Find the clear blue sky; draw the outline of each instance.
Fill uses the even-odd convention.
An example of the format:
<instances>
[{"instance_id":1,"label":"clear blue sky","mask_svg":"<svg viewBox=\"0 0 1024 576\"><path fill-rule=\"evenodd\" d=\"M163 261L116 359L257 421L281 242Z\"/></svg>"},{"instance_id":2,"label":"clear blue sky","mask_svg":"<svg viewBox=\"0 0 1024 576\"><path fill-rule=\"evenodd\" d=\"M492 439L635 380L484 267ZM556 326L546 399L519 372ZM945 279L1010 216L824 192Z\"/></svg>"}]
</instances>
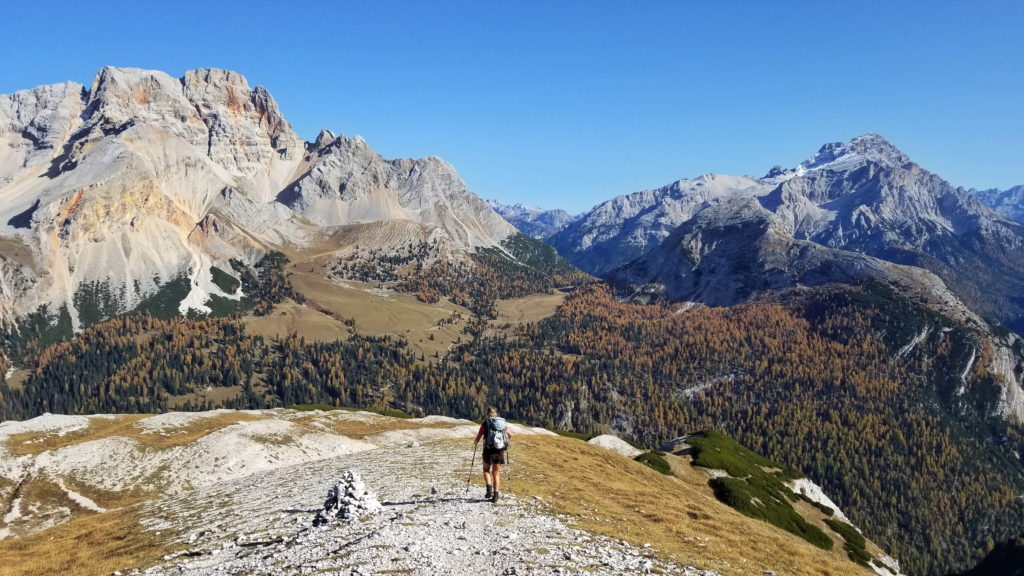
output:
<instances>
[{"instance_id":1,"label":"clear blue sky","mask_svg":"<svg viewBox=\"0 0 1024 576\"><path fill-rule=\"evenodd\" d=\"M311 140L321 127L362 137L386 157L440 156L451 162L479 196L579 212L614 196L709 172L762 175L774 164L793 166L814 153L821 144L878 131L920 164L960 186L1002 188L1024 183L1024 1L811 1L801 2L479 1L197 1L66 2L3 0L4 57L0 60L0 93L73 79L87 85L101 65L156 68L178 76L190 68L217 67L236 70L269 89L300 135Z\"/></svg>"}]
</instances>

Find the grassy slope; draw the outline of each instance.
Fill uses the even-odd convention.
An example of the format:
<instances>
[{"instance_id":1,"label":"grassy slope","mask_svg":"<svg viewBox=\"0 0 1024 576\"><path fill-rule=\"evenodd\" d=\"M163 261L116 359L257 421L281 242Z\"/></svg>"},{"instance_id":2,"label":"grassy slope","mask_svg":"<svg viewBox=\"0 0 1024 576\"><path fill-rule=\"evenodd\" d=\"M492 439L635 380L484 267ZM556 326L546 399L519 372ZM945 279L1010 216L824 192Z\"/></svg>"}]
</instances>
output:
<instances>
[{"instance_id":1,"label":"grassy slope","mask_svg":"<svg viewBox=\"0 0 1024 576\"><path fill-rule=\"evenodd\" d=\"M571 516L580 528L641 544L648 543L680 562L718 571L725 575L760 574L764 569L787 574L816 576L870 573L849 562L841 548L828 552L768 524L748 518L717 500L708 485L708 476L683 458L667 455L676 475L666 476L636 462L599 447L565 438L545 437L520 437L513 450L512 473L507 490L521 496L540 496L558 512ZM802 509L812 515L816 510L808 506Z\"/></svg>"},{"instance_id":2,"label":"grassy slope","mask_svg":"<svg viewBox=\"0 0 1024 576\"><path fill-rule=\"evenodd\" d=\"M450 345L459 338L466 321L471 315L467 310L443 300L436 304L427 304L416 300L414 296L408 294L375 292L370 285L356 288L356 282L343 285L333 282L314 273L304 272L296 268L293 272L292 280L296 290L309 300L310 306L322 308L335 319L354 319L354 331L370 336L393 335L406 338L416 352L428 356L446 353ZM463 320L443 327L438 327L438 323L450 317L454 311L460 313ZM264 325L260 330L269 330Z\"/></svg>"},{"instance_id":3,"label":"grassy slope","mask_svg":"<svg viewBox=\"0 0 1024 576\"><path fill-rule=\"evenodd\" d=\"M159 534L143 530L134 506L108 512L80 517L66 523L32 535L0 541L0 576L48 576L58 574L109 574L128 565L145 565L172 551Z\"/></svg>"}]
</instances>

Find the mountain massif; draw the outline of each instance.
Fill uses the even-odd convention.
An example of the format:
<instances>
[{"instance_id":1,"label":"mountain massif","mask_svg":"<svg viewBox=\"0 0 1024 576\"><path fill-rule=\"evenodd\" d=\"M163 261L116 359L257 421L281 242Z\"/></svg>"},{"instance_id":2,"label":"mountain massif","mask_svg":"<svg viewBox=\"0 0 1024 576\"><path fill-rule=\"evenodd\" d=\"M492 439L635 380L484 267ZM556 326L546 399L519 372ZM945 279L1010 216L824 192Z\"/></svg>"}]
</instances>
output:
<instances>
[{"instance_id":1,"label":"mountain massif","mask_svg":"<svg viewBox=\"0 0 1024 576\"><path fill-rule=\"evenodd\" d=\"M0 96L0 289L0 322L10 323L45 306L51 315L63 310L76 330L82 328L81 301L94 300L98 287L112 312L127 312L179 279L187 279L187 293L178 303L179 312L209 312L210 296L237 300L241 295L223 290L214 279L213 268L235 277L230 261L250 266L271 249L327 252L364 244L388 246L428 243L435 254L442 255L497 247L517 232L465 186L451 166L436 158L388 161L373 152L363 140L322 132L313 143L298 138L264 87L251 88L240 74L222 70L194 70L177 79L162 72L104 67L89 88L70 82Z\"/></svg>"},{"instance_id":2,"label":"mountain massif","mask_svg":"<svg viewBox=\"0 0 1024 576\"><path fill-rule=\"evenodd\" d=\"M1024 341L1016 334L1024 324L1024 228L918 165L877 134L828 145L793 169L774 168L763 177L710 175L608 200L581 217L485 202L469 191L451 166L436 158L387 160L360 139L323 131L310 143L297 136L268 92L225 70L194 70L179 78L147 70L104 68L88 88L69 82L0 97L0 418L30 422L8 426L2 492L9 500L3 526L15 547L48 517L21 510L93 511L130 505L147 495L144 483L117 491L94 479L103 462L77 469L64 455L127 454L124 473L145 479L148 457L159 474L190 479L198 470L169 456L219 439L197 419L151 434L141 416L91 417L72 430L47 428L54 413L86 415L229 409L214 419L276 454L320 454L306 440L337 425L360 441L371 435L369 416L342 423L271 410L306 405L371 409L391 415L476 418L492 405L513 419L577 435L611 433L650 447L678 437L688 456L728 475L697 480L701 496L783 529L815 549L836 545L826 565L802 554L779 573L835 574L870 567L882 575L896 571L864 537L891 551L912 576L939 576L968 569L999 543L1017 538L1024 515ZM698 524L722 531L706 509L677 503L672 515L651 515L647 476L616 482L617 460L600 486L621 519L635 513L671 547L684 540L699 549ZM299 565L308 558L289 547L324 552L322 540L278 531L259 542L241 533L222 537L197 560L167 558L152 574L182 569L206 574L208 557L245 571L258 568L249 546ZM539 455L525 458L528 492L582 498L584 489L545 470L583 457L577 450L528 442ZM862 532L833 522L830 505L816 506L780 484L801 480L800 469L822 487ZM777 568L743 556L744 567L702 555L698 563L726 576ZM197 489L217 500L229 486L249 491L259 479L221 478ZM416 504L460 507L403 493L396 513L417 515ZM403 541L403 556L447 565L448 560ZM644 462L677 470L679 461L651 452ZM720 442L722 430L771 461ZM217 453L206 467L245 465L232 455ZM579 522L601 527L605 519L578 507ZM659 569L690 574L686 565L650 562ZM389 554L363 550L381 571ZM319 569L339 569L334 557L315 557ZM435 453L438 467L455 461L447 448ZM402 531L397 515L375 529ZM188 527L199 540L210 527L200 522ZM606 549L615 562L632 547ZM412 427L389 421L387 431Z\"/></svg>"},{"instance_id":3,"label":"mountain massif","mask_svg":"<svg viewBox=\"0 0 1024 576\"><path fill-rule=\"evenodd\" d=\"M1017 296L1024 286L1024 227L995 213L970 192L954 186L917 165L882 137L871 133L848 142L824 145L814 156L792 169L773 168L764 178L708 175L692 180L681 180L663 188L634 193L606 201L549 239L567 259L588 272L606 276L675 236L663 251L688 253L689 267L704 274L711 263L701 267L699 253L725 249L712 242L704 242L680 227L707 229L744 223L759 239L761 230L794 245L784 249L792 256L797 244L819 261L821 253L806 243L927 270L936 275L955 295L977 313L1019 329L1024 313ZM668 286L671 298L700 300L702 294L715 293L713 304L727 304L744 299L751 294L726 290L728 297L675 278L657 276L661 258L654 255L653 262L633 265L624 278L632 283L650 281ZM791 260L780 267L796 269L787 281L779 277L765 285L829 282L828 272L820 269L814 279L797 269L817 267L813 262L798 264ZM850 281L850 265L837 265L837 281ZM879 268L885 265L862 258L858 268ZM721 205L716 213L701 216L701 212ZM748 238L732 235L733 242L744 243ZM678 246L684 236L691 240L688 246ZM727 213L731 222L718 221Z\"/></svg>"}]
</instances>

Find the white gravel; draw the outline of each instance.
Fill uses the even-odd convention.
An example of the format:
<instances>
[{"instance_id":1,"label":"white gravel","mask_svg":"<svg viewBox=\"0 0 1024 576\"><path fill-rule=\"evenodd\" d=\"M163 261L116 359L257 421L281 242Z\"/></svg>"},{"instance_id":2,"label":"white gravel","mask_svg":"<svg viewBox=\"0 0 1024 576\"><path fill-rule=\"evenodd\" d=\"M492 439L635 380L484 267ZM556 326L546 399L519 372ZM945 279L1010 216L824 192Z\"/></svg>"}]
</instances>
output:
<instances>
[{"instance_id":1,"label":"white gravel","mask_svg":"<svg viewBox=\"0 0 1024 576\"><path fill-rule=\"evenodd\" d=\"M229 410L215 410L203 412L170 412L153 416L139 420L135 425L142 433L159 433L169 431L173 431L216 416L233 412Z\"/></svg>"},{"instance_id":2,"label":"white gravel","mask_svg":"<svg viewBox=\"0 0 1024 576\"><path fill-rule=\"evenodd\" d=\"M90 416L83 416L63 415L46 413L35 418L25 421L7 421L0 424L0 441L14 434L31 433L49 433L64 436L69 433L88 428L90 420Z\"/></svg>"},{"instance_id":3,"label":"white gravel","mask_svg":"<svg viewBox=\"0 0 1024 576\"><path fill-rule=\"evenodd\" d=\"M549 574L600 575L641 574L652 570L687 576L718 576L712 573L659 560L655 551L573 529L548 509L545 502L506 495L496 505L484 501L477 471L467 493L467 474L471 455L469 443L447 441L422 446L363 452L301 466L294 466L212 486L189 495L149 506L147 526L155 530L188 526L180 551L167 556L161 565L127 573L150 576L166 575L281 574L329 573L351 575L398 573L425 575L518 575ZM383 511L350 523L334 522L315 529L311 524L328 491L346 470L357 472L383 503ZM506 481L515 486L514 472Z\"/></svg>"},{"instance_id":4,"label":"white gravel","mask_svg":"<svg viewBox=\"0 0 1024 576\"><path fill-rule=\"evenodd\" d=\"M692 576L716 575L665 561L656 551L576 530L552 512L544 501L505 494L497 504L483 501L479 469L469 470L477 424L432 416L417 422L429 427L378 433L361 440L341 436L332 429L337 420L375 422L387 417L361 412L299 413L277 410L257 413L262 419L229 424L185 445L158 449L130 437L111 437L72 444L34 456L15 457L0 448L0 471L16 483L24 478L74 478L77 484L108 490L158 490L166 496L140 506L143 529L155 531L179 550L149 568L127 566L121 571L139 576L333 573L348 576L388 573L456 575L578 574L597 575L655 572ZM97 503L65 487L67 506L55 504L46 509L13 497L0 537L12 531L22 534L72 518L73 509L103 510ZM317 528L312 525L317 512L324 509L329 488L352 481L354 472L365 482L361 513L381 508L350 522L333 521ZM37 430L61 435L87 427L90 418L47 415L27 422L3 424L2 435ZM141 420L137 429L146 434L170 434L220 412L193 414L166 414ZM506 467L505 487L515 489L517 469ZM547 432L516 426L512 435Z\"/></svg>"}]
</instances>

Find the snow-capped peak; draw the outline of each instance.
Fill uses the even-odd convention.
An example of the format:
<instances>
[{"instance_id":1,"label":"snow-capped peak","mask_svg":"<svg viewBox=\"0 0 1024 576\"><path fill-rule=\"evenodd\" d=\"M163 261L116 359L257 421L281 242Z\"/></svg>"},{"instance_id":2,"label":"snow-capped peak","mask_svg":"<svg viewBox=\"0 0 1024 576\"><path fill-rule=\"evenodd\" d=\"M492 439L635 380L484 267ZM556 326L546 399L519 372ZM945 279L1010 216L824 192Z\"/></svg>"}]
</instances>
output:
<instances>
[{"instance_id":1,"label":"snow-capped peak","mask_svg":"<svg viewBox=\"0 0 1024 576\"><path fill-rule=\"evenodd\" d=\"M856 165L867 161L880 163L892 166L901 166L910 162L909 157L881 136L874 133L869 133L855 138L846 143L836 142L823 145L815 155L799 165L796 170L799 173L812 170L846 170Z\"/></svg>"}]
</instances>

